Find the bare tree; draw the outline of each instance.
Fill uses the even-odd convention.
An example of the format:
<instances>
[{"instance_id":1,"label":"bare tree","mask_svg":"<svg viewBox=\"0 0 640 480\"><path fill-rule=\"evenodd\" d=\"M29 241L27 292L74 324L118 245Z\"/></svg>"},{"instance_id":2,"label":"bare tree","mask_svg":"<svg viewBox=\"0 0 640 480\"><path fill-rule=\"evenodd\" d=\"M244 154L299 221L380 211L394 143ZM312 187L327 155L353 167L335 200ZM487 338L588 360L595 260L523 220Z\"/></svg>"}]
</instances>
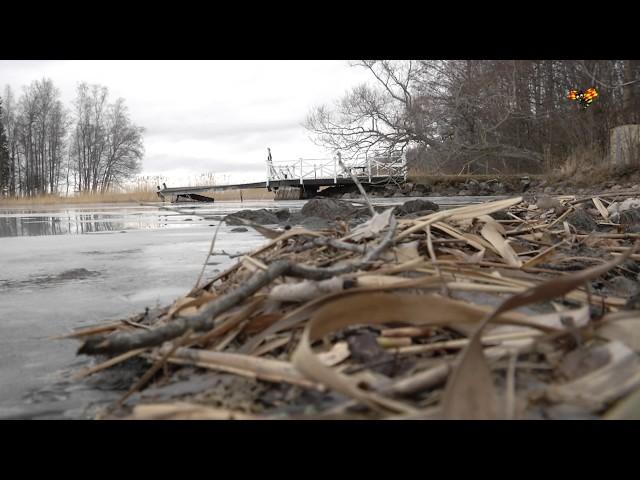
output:
<instances>
[{"instance_id":1,"label":"bare tree","mask_svg":"<svg viewBox=\"0 0 640 480\"><path fill-rule=\"evenodd\" d=\"M109 106L106 119L106 150L103 164L101 168L101 190L105 191L123 180L131 177L140 170L140 162L144 154L143 142L142 137L144 128L133 125L130 121L124 99L118 98L114 104Z\"/></svg>"},{"instance_id":2,"label":"bare tree","mask_svg":"<svg viewBox=\"0 0 640 480\"><path fill-rule=\"evenodd\" d=\"M0 98L0 195L3 195L8 192L11 181L10 174L10 158L5 125L6 121L2 105L2 98Z\"/></svg>"},{"instance_id":3,"label":"bare tree","mask_svg":"<svg viewBox=\"0 0 640 480\"><path fill-rule=\"evenodd\" d=\"M78 86L75 104L75 126L72 143L72 154L75 158L75 172L77 176L77 191L104 192L139 171L141 160L144 154L143 141L143 129L131 123L124 101L121 97L113 104L108 104L108 89L104 86L82 83Z\"/></svg>"},{"instance_id":4,"label":"bare tree","mask_svg":"<svg viewBox=\"0 0 640 480\"><path fill-rule=\"evenodd\" d=\"M305 125L318 145L355 154L372 149L388 152L409 149L409 157L432 173L456 173L462 171L485 173L517 171L538 171L551 168L577 149L588 149L603 157L608 144L608 131L620 123L638 121L640 74L636 61L553 60L458 60L430 61L359 61L351 64L370 72L371 81L352 90L332 106L316 106L307 117ZM566 98L569 89L583 89L596 84L601 93L599 101L586 110Z\"/></svg>"}]
</instances>

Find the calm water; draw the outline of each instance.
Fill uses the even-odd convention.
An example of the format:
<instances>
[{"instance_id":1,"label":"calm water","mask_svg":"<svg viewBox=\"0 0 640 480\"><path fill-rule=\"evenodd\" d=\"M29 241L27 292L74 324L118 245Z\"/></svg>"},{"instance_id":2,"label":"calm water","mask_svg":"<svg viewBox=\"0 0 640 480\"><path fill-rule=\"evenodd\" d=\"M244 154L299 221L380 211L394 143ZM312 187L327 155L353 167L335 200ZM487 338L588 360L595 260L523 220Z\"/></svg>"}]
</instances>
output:
<instances>
[{"instance_id":1,"label":"calm water","mask_svg":"<svg viewBox=\"0 0 640 480\"><path fill-rule=\"evenodd\" d=\"M74 355L79 343L69 340L54 340L50 338L109 319L120 319L143 311L145 307L162 306L187 293L193 286L207 254L214 229L224 215L241 209L276 208L301 209L305 201L224 203L202 204L132 206L106 205L20 209L0 209L0 418L83 418L91 414L91 407L114 399L118 395L102 390L90 381L76 382L70 378L73 373L93 363L91 358ZM215 253L209 260L206 275L212 276L235 260L226 255L247 252L264 242L264 238L252 230L242 233L231 232L231 228L223 224L216 242ZM490 197L429 197L431 201L447 206L490 200ZM379 205L401 204L407 198L375 199Z\"/></svg>"}]
</instances>

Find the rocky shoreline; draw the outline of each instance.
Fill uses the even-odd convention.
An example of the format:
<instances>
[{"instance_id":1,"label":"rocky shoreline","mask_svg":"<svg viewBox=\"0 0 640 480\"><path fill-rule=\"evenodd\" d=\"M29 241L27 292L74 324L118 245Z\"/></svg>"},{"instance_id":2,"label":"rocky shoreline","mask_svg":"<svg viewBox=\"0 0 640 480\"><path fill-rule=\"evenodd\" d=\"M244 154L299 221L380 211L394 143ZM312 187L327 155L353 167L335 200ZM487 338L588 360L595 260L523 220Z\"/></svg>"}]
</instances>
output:
<instances>
[{"instance_id":1,"label":"rocky shoreline","mask_svg":"<svg viewBox=\"0 0 640 480\"><path fill-rule=\"evenodd\" d=\"M522 194L569 195L590 195L602 193L614 193L620 191L633 190L640 193L640 181L636 178L603 181L600 185L584 186L569 179L554 181L542 178L523 176L524 177L498 178L486 180L466 179L454 180L456 179L437 180L432 183L421 183L409 181L405 184L368 187L366 192L372 197L435 197L458 196L496 196ZM348 192L328 189L321 192L320 196L331 197L338 197L344 199L354 199L362 198L354 186Z\"/></svg>"},{"instance_id":2,"label":"rocky shoreline","mask_svg":"<svg viewBox=\"0 0 640 480\"><path fill-rule=\"evenodd\" d=\"M285 208L277 209L242 210L229 215L224 220L229 226L239 226L231 231L242 232L246 231L245 225L255 224L262 225L278 225L287 229L296 226L300 226L314 230L334 227L336 223L344 222L351 228L365 221L369 215L367 206L357 206L349 201L332 198L316 198L308 201L299 212L292 212ZM427 215L439 210L439 206L435 203L425 199L413 199L405 202L401 205L396 207L395 212L396 216L410 218ZM382 212L385 207L373 207Z\"/></svg>"}]
</instances>

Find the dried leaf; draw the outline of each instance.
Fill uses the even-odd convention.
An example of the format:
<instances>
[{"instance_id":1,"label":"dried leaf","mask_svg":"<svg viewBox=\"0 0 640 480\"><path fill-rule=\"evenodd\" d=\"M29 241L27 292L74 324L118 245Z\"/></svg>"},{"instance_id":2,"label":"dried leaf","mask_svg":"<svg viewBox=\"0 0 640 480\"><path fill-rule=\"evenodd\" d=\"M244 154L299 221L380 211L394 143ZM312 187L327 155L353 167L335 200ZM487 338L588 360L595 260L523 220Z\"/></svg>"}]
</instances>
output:
<instances>
[{"instance_id":1,"label":"dried leaf","mask_svg":"<svg viewBox=\"0 0 640 480\"><path fill-rule=\"evenodd\" d=\"M509 266L522 267L522 262L518 256L496 228L494 222L490 223L485 223L481 231L481 235L492 244Z\"/></svg>"},{"instance_id":2,"label":"dried leaf","mask_svg":"<svg viewBox=\"0 0 640 480\"><path fill-rule=\"evenodd\" d=\"M606 420L640 420L640 387L619 402L605 414L603 418Z\"/></svg>"},{"instance_id":3,"label":"dried leaf","mask_svg":"<svg viewBox=\"0 0 640 480\"><path fill-rule=\"evenodd\" d=\"M418 241L403 243L396 246L392 249L383 253L380 257L382 260L395 262L402 263L413 260L420 257L418 250Z\"/></svg>"},{"instance_id":4,"label":"dried leaf","mask_svg":"<svg viewBox=\"0 0 640 480\"><path fill-rule=\"evenodd\" d=\"M343 341L336 343L328 352L324 352L317 355L320 361L325 365L331 367L337 365L347 359L351 354L348 343Z\"/></svg>"},{"instance_id":5,"label":"dried leaf","mask_svg":"<svg viewBox=\"0 0 640 480\"><path fill-rule=\"evenodd\" d=\"M447 224L442 222L433 223L433 227L446 233L455 238L466 241L471 246L481 251L487 249L487 248L498 253L492 245L479 236L471 233L462 232Z\"/></svg>"},{"instance_id":6,"label":"dried leaf","mask_svg":"<svg viewBox=\"0 0 640 480\"><path fill-rule=\"evenodd\" d=\"M381 213L377 213L369 220L357 226L349 237L355 241L377 237L379 233L389 225L394 208L390 208Z\"/></svg>"},{"instance_id":7,"label":"dried leaf","mask_svg":"<svg viewBox=\"0 0 640 480\"><path fill-rule=\"evenodd\" d=\"M626 318L614 321L609 321L603 322L597 331L598 335L609 340L616 340L622 342L635 351L640 354L640 312L635 312L636 314L635 318Z\"/></svg>"},{"instance_id":8,"label":"dried leaf","mask_svg":"<svg viewBox=\"0 0 640 480\"><path fill-rule=\"evenodd\" d=\"M291 363L278 360L225 352L218 352L180 347L168 359L169 363L186 364L219 371L228 372L247 377L273 382L284 382L315 389L321 388L318 384L303 377ZM166 353L166 349L162 348L160 354Z\"/></svg>"},{"instance_id":9,"label":"dried leaf","mask_svg":"<svg viewBox=\"0 0 640 480\"><path fill-rule=\"evenodd\" d=\"M598 197L594 197L592 200L599 212L605 220L609 220L609 212L604 206L601 201Z\"/></svg>"},{"instance_id":10,"label":"dried leaf","mask_svg":"<svg viewBox=\"0 0 640 480\"><path fill-rule=\"evenodd\" d=\"M139 405L135 406L131 415L126 419L133 420L249 420L258 419L258 417L240 412L236 412L224 409L213 408L202 405L194 404L183 402L168 404L153 404Z\"/></svg>"}]
</instances>

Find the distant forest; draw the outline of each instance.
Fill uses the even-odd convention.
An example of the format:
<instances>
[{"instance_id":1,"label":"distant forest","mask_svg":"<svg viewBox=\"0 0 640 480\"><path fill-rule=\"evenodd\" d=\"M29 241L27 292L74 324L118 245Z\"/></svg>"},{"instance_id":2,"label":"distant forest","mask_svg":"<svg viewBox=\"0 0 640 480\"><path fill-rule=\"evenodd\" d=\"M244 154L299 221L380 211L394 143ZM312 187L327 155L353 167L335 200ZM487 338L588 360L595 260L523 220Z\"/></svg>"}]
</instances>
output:
<instances>
[{"instance_id":1,"label":"distant forest","mask_svg":"<svg viewBox=\"0 0 640 480\"><path fill-rule=\"evenodd\" d=\"M421 60L416 61L360 61L351 63L354 68L364 68L370 73L371 82L354 88L332 105L316 106L308 115L305 125L318 145L348 154L372 154L392 156L405 152L411 168L426 174L545 172L559 168L569 158L596 163L606 160L611 128L640 122L640 60ZM567 97L570 90L585 90L594 87L600 95L586 108Z\"/></svg>"},{"instance_id":2,"label":"distant forest","mask_svg":"<svg viewBox=\"0 0 640 480\"><path fill-rule=\"evenodd\" d=\"M110 103L108 88L100 85L79 84L73 104L68 108L62 104L60 92L50 79L42 79L22 88L22 93L18 98L8 85L0 98L0 195L11 196L30 196L59 193L84 192L98 193L108 191L139 171L144 152L143 141L144 129L131 122L124 99L119 98Z\"/></svg>"}]
</instances>

